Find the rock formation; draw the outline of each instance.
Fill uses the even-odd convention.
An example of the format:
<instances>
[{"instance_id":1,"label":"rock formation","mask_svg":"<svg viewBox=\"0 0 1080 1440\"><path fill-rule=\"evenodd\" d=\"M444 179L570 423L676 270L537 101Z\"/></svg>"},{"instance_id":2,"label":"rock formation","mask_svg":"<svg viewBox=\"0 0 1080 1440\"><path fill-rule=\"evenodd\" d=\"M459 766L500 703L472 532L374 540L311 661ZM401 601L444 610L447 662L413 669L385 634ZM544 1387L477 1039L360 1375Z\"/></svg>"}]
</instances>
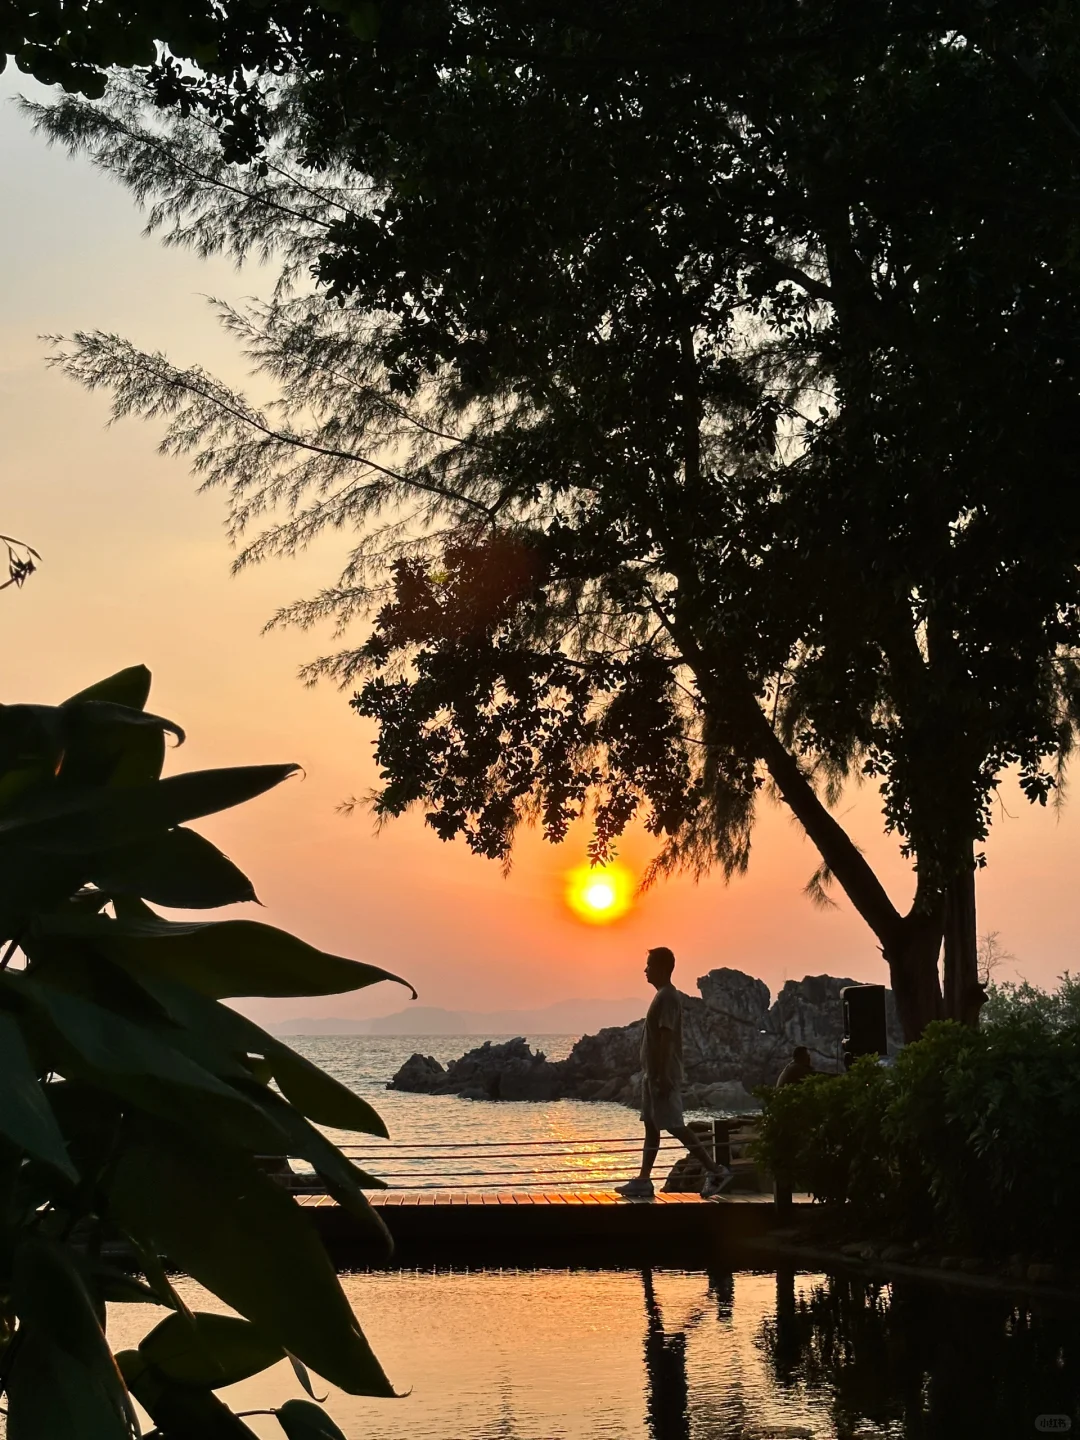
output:
<instances>
[{"instance_id":1,"label":"rock formation","mask_svg":"<svg viewBox=\"0 0 1080 1440\"><path fill-rule=\"evenodd\" d=\"M559 1067L547 1061L543 1052L533 1052L523 1037L501 1043L485 1042L445 1067L432 1057L414 1053L393 1077L387 1088L431 1094L455 1094L468 1099L503 1100L548 1100L556 1098L563 1092Z\"/></svg>"},{"instance_id":2,"label":"rock formation","mask_svg":"<svg viewBox=\"0 0 1080 1440\"><path fill-rule=\"evenodd\" d=\"M685 1108L737 1112L756 1107L749 1091L755 1086L773 1081L797 1044L809 1049L816 1070L838 1071L842 1018L839 991L853 981L829 976L809 976L800 981L787 981L774 1002L764 981L725 967L698 978L698 996L683 995ZM610 1028L580 1038L565 1061L551 1062L520 1038L500 1044L487 1042L444 1067L432 1058L414 1053L388 1084L390 1088L479 1099L545 1100L563 1097L638 1103L640 1085L639 1052L642 1022ZM900 1046L902 1038L891 991L885 991L890 1053Z\"/></svg>"}]
</instances>

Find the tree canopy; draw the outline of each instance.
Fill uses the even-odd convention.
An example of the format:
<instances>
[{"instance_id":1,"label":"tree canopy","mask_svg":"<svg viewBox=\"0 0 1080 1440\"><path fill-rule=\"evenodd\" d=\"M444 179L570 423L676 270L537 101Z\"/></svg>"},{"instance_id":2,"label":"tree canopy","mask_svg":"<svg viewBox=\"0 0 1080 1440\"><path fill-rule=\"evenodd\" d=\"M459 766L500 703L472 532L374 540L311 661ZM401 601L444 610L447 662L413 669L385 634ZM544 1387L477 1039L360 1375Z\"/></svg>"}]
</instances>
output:
<instances>
[{"instance_id":1,"label":"tree canopy","mask_svg":"<svg viewBox=\"0 0 1080 1440\"><path fill-rule=\"evenodd\" d=\"M967 1019L977 1012L973 872L1001 774L1015 764L1030 798L1046 802L1073 741L1079 528L1070 437L1076 409L1076 227L1080 150L1057 92L1075 73L1076 39L1063 12L1042 12L1040 62L1013 75L1000 26L1027 43L1034 22L999 6L978 42L934 8L886 7L863 24L847 9L777 6L715 17L712 38L741 27L741 45L640 53L655 7L590 10L578 31L511 5L467 12L486 55L367 47L267 99L261 166L235 167L197 116L175 119L164 142L129 89L102 108L71 101L37 115L47 130L123 178L180 244L280 255L292 280L312 265L319 286L221 317L281 387L281 409L263 412L210 379L103 335L77 336L62 363L83 382L113 387L119 411L170 416L167 446L194 453L206 482L229 485L237 535L279 503L287 513L247 542L240 563L299 546L333 525L364 531L339 582L277 617L305 623L375 614L372 634L309 671L360 685L354 704L379 721L384 814L421 802L435 831L505 859L522 815L538 810L552 839L594 798L598 857L638 813L662 840L657 865L746 866L756 794L767 779L800 819L833 875L878 936L910 1034L942 1009L936 963L946 936L946 1009ZM902 913L824 804L860 773L882 783L886 819L917 867L915 903ZM669 33L698 36L704 22L692 6ZM830 25L846 26L847 47L826 44Z\"/></svg>"}]
</instances>

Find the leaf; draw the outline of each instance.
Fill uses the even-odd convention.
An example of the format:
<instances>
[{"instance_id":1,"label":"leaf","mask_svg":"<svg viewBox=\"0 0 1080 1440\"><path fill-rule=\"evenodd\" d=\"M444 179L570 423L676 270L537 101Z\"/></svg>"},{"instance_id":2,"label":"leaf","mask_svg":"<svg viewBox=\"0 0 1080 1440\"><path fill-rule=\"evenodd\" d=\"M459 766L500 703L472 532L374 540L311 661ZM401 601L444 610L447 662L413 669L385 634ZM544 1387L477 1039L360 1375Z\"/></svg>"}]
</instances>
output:
<instances>
[{"instance_id":1,"label":"leaf","mask_svg":"<svg viewBox=\"0 0 1080 1440\"><path fill-rule=\"evenodd\" d=\"M142 987L162 1005L178 1028L173 1042L199 1063L225 1078L255 1079L264 1084L273 1077L287 1099L316 1124L387 1137L386 1125L370 1104L301 1055L238 1012L144 967L130 970Z\"/></svg>"},{"instance_id":2,"label":"leaf","mask_svg":"<svg viewBox=\"0 0 1080 1440\"><path fill-rule=\"evenodd\" d=\"M288 1440L347 1440L342 1431L320 1406L304 1400L291 1399L278 1409L275 1413Z\"/></svg>"},{"instance_id":3,"label":"leaf","mask_svg":"<svg viewBox=\"0 0 1080 1440\"><path fill-rule=\"evenodd\" d=\"M91 1271L97 1293L102 1301L111 1304L136 1303L163 1306L167 1303L153 1288L125 1272L102 1264Z\"/></svg>"},{"instance_id":4,"label":"leaf","mask_svg":"<svg viewBox=\"0 0 1080 1440\"><path fill-rule=\"evenodd\" d=\"M42 926L44 934L91 940L99 952L137 971L143 968L190 986L213 998L309 996L342 993L387 980L404 985L416 994L408 982L384 969L322 952L284 931L257 921L173 922L156 917L143 920L114 920L104 916L80 917L49 917Z\"/></svg>"},{"instance_id":5,"label":"leaf","mask_svg":"<svg viewBox=\"0 0 1080 1440\"><path fill-rule=\"evenodd\" d=\"M79 1177L67 1151L61 1130L35 1073L18 1022L10 1015L0 1011L0 1131L19 1148L49 1164L76 1183Z\"/></svg>"},{"instance_id":6,"label":"leaf","mask_svg":"<svg viewBox=\"0 0 1080 1440\"><path fill-rule=\"evenodd\" d=\"M155 1370L138 1350L125 1350L117 1354L117 1363L132 1393L148 1412L158 1428L154 1433L180 1440L253 1440L254 1432L208 1389L197 1389L172 1382Z\"/></svg>"},{"instance_id":7,"label":"leaf","mask_svg":"<svg viewBox=\"0 0 1080 1440\"><path fill-rule=\"evenodd\" d=\"M64 707L89 701L99 701L123 705L139 710L144 708L149 695L152 677L148 668L141 665L126 668L79 692L62 703Z\"/></svg>"},{"instance_id":8,"label":"leaf","mask_svg":"<svg viewBox=\"0 0 1080 1440\"><path fill-rule=\"evenodd\" d=\"M20 1319L19 1342L7 1385L9 1404L7 1440L129 1440L133 1428L130 1401L85 1286L59 1246L38 1238L25 1240L16 1250L12 1280L12 1300Z\"/></svg>"},{"instance_id":9,"label":"leaf","mask_svg":"<svg viewBox=\"0 0 1080 1440\"><path fill-rule=\"evenodd\" d=\"M368 1102L282 1042L266 1035L262 1051L272 1066L274 1078L286 1098L311 1120L318 1124L337 1129L358 1131L388 1139L388 1132L383 1120ZM268 1047L265 1040L272 1041Z\"/></svg>"},{"instance_id":10,"label":"leaf","mask_svg":"<svg viewBox=\"0 0 1080 1440\"><path fill-rule=\"evenodd\" d=\"M351 1393L390 1396L394 1391L358 1327L317 1233L288 1194L260 1171L250 1157L186 1140L182 1148L158 1136L128 1147L107 1184L110 1215L123 1229L193 1277L330 1382Z\"/></svg>"},{"instance_id":11,"label":"leaf","mask_svg":"<svg viewBox=\"0 0 1080 1440\"><path fill-rule=\"evenodd\" d=\"M268 1368L286 1357L281 1345L265 1336L246 1319L209 1313L196 1313L189 1319L174 1313L166 1317L140 1342L139 1352L160 1374L177 1383L214 1389L237 1383Z\"/></svg>"},{"instance_id":12,"label":"leaf","mask_svg":"<svg viewBox=\"0 0 1080 1440\"><path fill-rule=\"evenodd\" d=\"M258 1100L285 1136L284 1154L308 1161L325 1184L332 1197L353 1216L376 1243L381 1254L387 1256L394 1250L392 1236L380 1216L370 1205L363 1189L385 1189L386 1183L361 1170L301 1115L272 1091L263 1090ZM252 1086L248 1092L255 1099Z\"/></svg>"},{"instance_id":13,"label":"leaf","mask_svg":"<svg viewBox=\"0 0 1080 1440\"><path fill-rule=\"evenodd\" d=\"M177 908L209 908L257 900L251 881L214 845L196 832L182 828L176 828L133 845L104 853L90 868L90 879L109 895L136 895L156 904Z\"/></svg>"},{"instance_id":14,"label":"leaf","mask_svg":"<svg viewBox=\"0 0 1080 1440\"><path fill-rule=\"evenodd\" d=\"M319 1397L315 1395L308 1370L296 1356L287 1352L287 1358L299 1383L312 1400L323 1403L329 1396Z\"/></svg>"},{"instance_id":15,"label":"leaf","mask_svg":"<svg viewBox=\"0 0 1080 1440\"><path fill-rule=\"evenodd\" d=\"M238 805L267 791L300 769L291 764L223 768L189 772L144 784L115 788L90 787L86 791L40 801L0 817L0 844L13 840L49 854L100 853L138 840L145 835Z\"/></svg>"},{"instance_id":16,"label":"leaf","mask_svg":"<svg viewBox=\"0 0 1080 1440\"><path fill-rule=\"evenodd\" d=\"M63 707L59 712L64 722L65 753L57 777L59 784L69 790L87 786L130 786L155 781L160 776L165 757L165 733L173 734L178 744L184 743L185 733L174 721L138 709L102 702L84 702Z\"/></svg>"},{"instance_id":17,"label":"leaf","mask_svg":"<svg viewBox=\"0 0 1080 1440\"><path fill-rule=\"evenodd\" d=\"M61 1045L57 1066L69 1079L87 1080L117 1094L148 1113L171 1119L195 1131L210 1130L218 1136L254 1149L277 1152L285 1139L264 1112L237 1091L170 1045L162 1033L131 1022L94 1003L21 975L0 976L2 989L31 1003L36 1013L46 1019Z\"/></svg>"}]
</instances>

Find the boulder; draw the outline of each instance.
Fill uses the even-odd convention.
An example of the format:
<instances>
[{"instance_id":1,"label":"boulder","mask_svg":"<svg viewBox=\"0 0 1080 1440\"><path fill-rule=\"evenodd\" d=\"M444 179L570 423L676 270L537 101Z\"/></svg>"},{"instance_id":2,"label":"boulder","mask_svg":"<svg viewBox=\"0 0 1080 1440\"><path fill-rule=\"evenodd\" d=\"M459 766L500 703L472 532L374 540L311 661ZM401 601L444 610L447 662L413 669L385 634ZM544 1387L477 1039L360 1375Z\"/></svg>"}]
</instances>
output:
<instances>
[{"instance_id":1,"label":"boulder","mask_svg":"<svg viewBox=\"0 0 1080 1440\"><path fill-rule=\"evenodd\" d=\"M430 1056L425 1056L417 1052L412 1054L409 1058L399 1069L388 1083L387 1088L418 1093L433 1093L438 1091L446 1073L442 1064Z\"/></svg>"},{"instance_id":2,"label":"boulder","mask_svg":"<svg viewBox=\"0 0 1080 1440\"><path fill-rule=\"evenodd\" d=\"M702 1096L702 1108L718 1113L725 1112L740 1114L760 1110L760 1103L744 1087L739 1081L719 1082L719 1083L706 1087Z\"/></svg>"},{"instance_id":3,"label":"boulder","mask_svg":"<svg viewBox=\"0 0 1080 1440\"><path fill-rule=\"evenodd\" d=\"M499 1044L488 1041L444 1067L430 1056L413 1054L390 1080L388 1088L425 1093L456 1094L468 1099L551 1100L560 1093L561 1079L558 1068L549 1062L542 1052L534 1053L522 1036Z\"/></svg>"}]
</instances>

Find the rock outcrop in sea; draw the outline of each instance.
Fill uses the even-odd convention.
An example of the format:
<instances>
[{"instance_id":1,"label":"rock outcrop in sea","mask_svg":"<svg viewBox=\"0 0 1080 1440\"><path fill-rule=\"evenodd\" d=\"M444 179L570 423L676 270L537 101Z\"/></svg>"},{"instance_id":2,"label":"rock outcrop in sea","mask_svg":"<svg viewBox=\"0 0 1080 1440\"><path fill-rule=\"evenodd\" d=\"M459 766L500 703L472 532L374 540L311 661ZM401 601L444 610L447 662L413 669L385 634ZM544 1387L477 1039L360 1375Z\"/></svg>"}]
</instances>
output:
<instances>
[{"instance_id":1,"label":"rock outcrop in sea","mask_svg":"<svg viewBox=\"0 0 1080 1440\"><path fill-rule=\"evenodd\" d=\"M698 996L683 995L684 1059L686 1078L683 1094L686 1108L736 1112L757 1108L750 1089L774 1081L796 1045L807 1046L816 1070L837 1072L843 1021L839 991L852 980L822 975L786 982L774 1001L765 982L733 969L723 967L698 978ZM642 1020L624 1026L607 1028L578 1039L566 1060L552 1062L520 1037L498 1044L488 1041L445 1066L430 1056L412 1055L390 1081L388 1088L432 1094L452 1094L471 1099L544 1100L563 1098L609 1100L637 1106L640 1090L639 1052ZM891 991L885 991L890 1052L901 1046L902 1036Z\"/></svg>"}]
</instances>

